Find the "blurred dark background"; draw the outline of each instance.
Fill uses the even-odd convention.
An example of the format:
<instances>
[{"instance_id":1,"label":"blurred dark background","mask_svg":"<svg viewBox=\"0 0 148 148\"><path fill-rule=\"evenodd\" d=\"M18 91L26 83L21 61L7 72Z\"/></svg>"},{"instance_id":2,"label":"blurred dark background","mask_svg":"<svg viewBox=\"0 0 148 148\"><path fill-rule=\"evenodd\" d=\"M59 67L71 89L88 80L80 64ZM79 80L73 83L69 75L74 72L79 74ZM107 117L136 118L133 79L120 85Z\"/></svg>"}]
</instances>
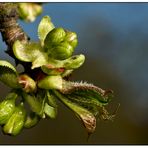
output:
<instances>
[{"instance_id":1,"label":"blurred dark background","mask_svg":"<svg viewBox=\"0 0 148 148\"><path fill-rule=\"evenodd\" d=\"M148 3L47 3L43 5L44 12L39 16L35 22L30 24L19 21L25 31L28 33L32 40L38 40L37 33L37 26L41 19L45 15L49 15L56 27L62 27L77 32L79 41L79 44L74 54L82 53L86 55L86 61L84 65L73 73L72 80L84 80L92 83L104 89L112 89L116 95L108 108L110 112L113 112L119 102L121 105L114 121L98 121L96 131L90 138L88 142L86 141L87 133L81 123L73 113L62 104L59 101L58 115L56 119L41 120L37 126L28 130L24 130L16 137L12 137L4 135L0 131L0 144L148 144L148 63ZM6 48L5 44L1 41L0 44L0 59L5 59L14 63L13 59L3 52ZM0 95L2 99L6 94L8 92L8 88L2 84L0 84Z\"/></svg>"}]
</instances>

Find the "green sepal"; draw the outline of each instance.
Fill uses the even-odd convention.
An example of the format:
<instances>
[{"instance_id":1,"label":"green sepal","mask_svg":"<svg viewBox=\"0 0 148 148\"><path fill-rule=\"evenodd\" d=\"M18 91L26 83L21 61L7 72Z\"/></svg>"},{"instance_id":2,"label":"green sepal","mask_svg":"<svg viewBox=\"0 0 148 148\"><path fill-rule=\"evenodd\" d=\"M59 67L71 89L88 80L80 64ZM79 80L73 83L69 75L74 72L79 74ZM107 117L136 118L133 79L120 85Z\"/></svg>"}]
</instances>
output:
<instances>
[{"instance_id":1,"label":"green sepal","mask_svg":"<svg viewBox=\"0 0 148 148\"><path fill-rule=\"evenodd\" d=\"M12 92L13 93L9 93L6 97L5 100L3 100L0 104L0 123L1 125L6 123L11 116L15 109L15 101L18 95L16 93Z\"/></svg>"},{"instance_id":2,"label":"green sepal","mask_svg":"<svg viewBox=\"0 0 148 148\"><path fill-rule=\"evenodd\" d=\"M42 52L40 52L39 56L38 56L32 61L32 65L31 69L34 69L42 66L47 64L48 62L48 55L46 53Z\"/></svg>"},{"instance_id":3,"label":"green sepal","mask_svg":"<svg viewBox=\"0 0 148 148\"><path fill-rule=\"evenodd\" d=\"M18 75L18 74L16 70L13 65L12 66L9 62L1 60L0 61L0 81L1 81L8 86L12 88L20 88L20 86L18 82L18 77L17 79Z\"/></svg>"},{"instance_id":4,"label":"green sepal","mask_svg":"<svg viewBox=\"0 0 148 148\"><path fill-rule=\"evenodd\" d=\"M14 136L20 133L24 125L24 124L26 117L26 112L23 105L24 104L20 104L20 105L16 107L14 112L7 122L4 126L3 128L3 132L6 134L14 135Z\"/></svg>"},{"instance_id":5,"label":"green sepal","mask_svg":"<svg viewBox=\"0 0 148 148\"><path fill-rule=\"evenodd\" d=\"M48 16L44 16L40 22L38 28L38 36L41 42L41 45L44 46L44 41L47 35L50 31L54 29L54 26L52 22L51 23L51 18Z\"/></svg>"},{"instance_id":6,"label":"green sepal","mask_svg":"<svg viewBox=\"0 0 148 148\"><path fill-rule=\"evenodd\" d=\"M72 74L73 70L66 70L60 75L64 78L65 77L67 77Z\"/></svg>"},{"instance_id":7,"label":"green sepal","mask_svg":"<svg viewBox=\"0 0 148 148\"><path fill-rule=\"evenodd\" d=\"M63 61L52 59L54 58L49 58L48 61L48 63L42 66L41 67L42 71L48 75L57 75L62 73L63 71L62 72L58 70L62 68L63 70L63 68L66 69L62 66L64 66L63 63Z\"/></svg>"},{"instance_id":8,"label":"green sepal","mask_svg":"<svg viewBox=\"0 0 148 148\"><path fill-rule=\"evenodd\" d=\"M42 71L48 75L60 75L64 73L65 72L65 68L47 68L46 66L42 66Z\"/></svg>"},{"instance_id":9,"label":"green sepal","mask_svg":"<svg viewBox=\"0 0 148 148\"><path fill-rule=\"evenodd\" d=\"M26 45L28 44L26 42L22 42L18 40L14 42L13 47L13 51L16 58L22 61L27 62L31 62L33 58L31 54L33 49L31 48L32 49L27 49Z\"/></svg>"},{"instance_id":10,"label":"green sepal","mask_svg":"<svg viewBox=\"0 0 148 148\"><path fill-rule=\"evenodd\" d=\"M29 116L28 115L24 124L25 129L26 128L30 128L34 126L38 123L40 119L38 115L37 115L33 112L31 112Z\"/></svg>"},{"instance_id":11,"label":"green sepal","mask_svg":"<svg viewBox=\"0 0 148 148\"><path fill-rule=\"evenodd\" d=\"M27 42L22 42L18 40L14 42L13 46L13 50L14 54L18 60L19 59L21 61L28 62L32 62L32 66L31 68L33 69L39 67L48 63L48 56L44 51L44 50L39 43L31 42L25 43Z\"/></svg>"},{"instance_id":12,"label":"green sepal","mask_svg":"<svg viewBox=\"0 0 148 148\"><path fill-rule=\"evenodd\" d=\"M66 69L76 69L80 67L81 65L82 67L82 63L83 64L85 60L85 56L82 54L78 55L76 55L69 58L63 61L63 64Z\"/></svg>"},{"instance_id":13,"label":"green sepal","mask_svg":"<svg viewBox=\"0 0 148 148\"><path fill-rule=\"evenodd\" d=\"M44 93L45 92L41 92L41 91L36 94L38 95L30 94L23 92L23 97L29 105L32 111L38 115L42 118L44 118L45 117L44 112L44 108L46 97Z\"/></svg>"},{"instance_id":14,"label":"green sepal","mask_svg":"<svg viewBox=\"0 0 148 148\"><path fill-rule=\"evenodd\" d=\"M62 77L59 75L55 75L57 76L47 76L42 79L38 81L38 87L44 89L62 89Z\"/></svg>"},{"instance_id":15,"label":"green sepal","mask_svg":"<svg viewBox=\"0 0 148 148\"><path fill-rule=\"evenodd\" d=\"M83 64L85 60L85 56L81 54L80 55L76 55L69 58L65 60L59 60L51 59L53 58L48 59L48 64L46 64L42 66L41 67L42 71L47 74L50 75L51 75L53 71L54 75L56 75L56 71L58 70L65 69L62 71L57 72L57 74L62 74L65 70L69 70L70 71L66 71L68 72L64 74L66 75L70 74L73 70L74 69L76 69L83 65Z\"/></svg>"},{"instance_id":16,"label":"green sepal","mask_svg":"<svg viewBox=\"0 0 148 148\"><path fill-rule=\"evenodd\" d=\"M27 22L33 22L36 18L36 17L42 13L42 6L38 4L34 3L18 3L18 7L19 17Z\"/></svg>"}]
</instances>

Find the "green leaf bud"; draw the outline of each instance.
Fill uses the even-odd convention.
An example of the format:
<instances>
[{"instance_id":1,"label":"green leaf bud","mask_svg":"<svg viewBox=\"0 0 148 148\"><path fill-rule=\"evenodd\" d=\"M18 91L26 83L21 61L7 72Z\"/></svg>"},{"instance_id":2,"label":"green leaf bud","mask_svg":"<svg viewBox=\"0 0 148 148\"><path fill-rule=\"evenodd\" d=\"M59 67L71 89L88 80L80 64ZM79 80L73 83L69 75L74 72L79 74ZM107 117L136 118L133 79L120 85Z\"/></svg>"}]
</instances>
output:
<instances>
[{"instance_id":1,"label":"green leaf bud","mask_svg":"<svg viewBox=\"0 0 148 148\"><path fill-rule=\"evenodd\" d=\"M38 87L44 89L61 89L62 87L62 77L59 75L55 76L47 76L39 81L38 83Z\"/></svg>"},{"instance_id":2,"label":"green leaf bud","mask_svg":"<svg viewBox=\"0 0 148 148\"><path fill-rule=\"evenodd\" d=\"M24 91L28 93L31 92L35 92L37 88L36 85L35 81L30 77L28 75L24 74L22 76L21 74L18 78L19 83L22 87Z\"/></svg>"},{"instance_id":3,"label":"green leaf bud","mask_svg":"<svg viewBox=\"0 0 148 148\"><path fill-rule=\"evenodd\" d=\"M53 30L48 33L45 39L44 44L46 48L50 50L50 49L52 45L56 45L63 41L65 37L66 34L63 28L54 28Z\"/></svg>"},{"instance_id":4,"label":"green leaf bud","mask_svg":"<svg viewBox=\"0 0 148 148\"><path fill-rule=\"evenodd\" d=\"M4 126L3 129L4 133L14 135L14 136L18 134L19 134L22 129L23 128L26 116L26 112L22 104L16 107L14 112L7 122Z\"/></svg>"},{"instance_id":5,"label":"green leaf bud","mask_svg":"<svg viewBox=\"0 0 148 148\"><path fill-rule=\"evenodd\" d=\"M18 10L20 18L26 21L27 22L33 22L36 18L36 17L42 13L42 6L38 4L34 3L18 3Z\"/></svg>"},{"instance_id":6,"label":"green leaf bud","mask_svg":"<svg viewBox=\"0 0 148 148\"><path fill-rule=\"evenodd\" d=\"M15 99L17 98L17 94L15 93L12 93L8 94L4 101L3 100L0 104L0 123L1 125L6 123L11 116L15 109Z\"/></svg>"},{"instance_id":7,"label":"green leaf bud","mask_svg":"<svg viewBox=\"0 0 148 148\"><path fill-rule=\"evenodd\" d=\"M73 47L67 42L63 42L54 47L49 50L49 55L54 58L59 60L63 60L68 58L72 55L73 51Z\"/></svg>"},{"instance_id":8,"label":"green leaf bud","mask_svg":"<svg viewBox=\"0 0 148 148\"><path fill-rule=\"evenodd\" d=\"M66 31L66 35L64 40L66 41L74 48L77 46L78 42L77 38L77 34L74 32Z\"/></svg>"}]
</instances>

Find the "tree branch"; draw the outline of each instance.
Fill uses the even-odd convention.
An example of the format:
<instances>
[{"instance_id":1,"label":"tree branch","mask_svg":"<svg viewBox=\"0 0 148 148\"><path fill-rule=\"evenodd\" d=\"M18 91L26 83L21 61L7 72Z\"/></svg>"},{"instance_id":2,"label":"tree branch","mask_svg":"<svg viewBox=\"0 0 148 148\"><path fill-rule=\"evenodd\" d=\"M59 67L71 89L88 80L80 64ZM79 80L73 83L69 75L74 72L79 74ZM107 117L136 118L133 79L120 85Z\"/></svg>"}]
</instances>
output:
<instances>
[{"instance_id":1,"label":"tree branch","mask_svg":"<svg viewBox=\"0 0 148 148\"><path fill-rule=\"evenodd\" d=\"M25 67L25 73L31 74L29 75L35 78L38 73L38 69L32 70L31 69L31 64L29 63L22 62L17 60L14 55L12 48L13 44L16 40L24 41L28 42L29 38L27 35L19 25L17 22L17 20L19 17L18 12L18 8L16 3L0 3L0 31L2 35L3 40L6 44L8 48L7 48L6 52L7 54L15 59L16 64L20 63L21 64Z\"/></svg>"},{"instance_id":2,"label":"tree branch","mask_svg":"<svg viewBox=\"0 0 148 148\"><path fill-rule=\"evenodd\" d=\"M29 41L28 40L29 38L28 37L23 30L18 24L17 22L18 16L17 5L12 3L0 3L0 29L2 36L4 42L5 40L5 42L8 47L7 51L6 52L12 57L14 57L12 50L12 48L14 41L19 40Z\"/></svg>"}]
</instances>

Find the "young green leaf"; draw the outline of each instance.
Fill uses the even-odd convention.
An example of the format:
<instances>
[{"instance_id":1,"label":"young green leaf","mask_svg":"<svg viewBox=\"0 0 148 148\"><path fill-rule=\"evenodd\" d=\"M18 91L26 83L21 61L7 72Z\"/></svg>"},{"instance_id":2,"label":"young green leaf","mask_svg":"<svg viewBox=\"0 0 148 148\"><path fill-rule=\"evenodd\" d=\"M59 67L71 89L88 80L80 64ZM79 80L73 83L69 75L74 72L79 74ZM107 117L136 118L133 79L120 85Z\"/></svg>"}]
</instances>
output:
<instances>
[{"instance_id":1,"label":"young green leaf","mask_svg":"<svg viewBox=\"0 0 148 148\"><path fill-rule=\"evenodd\" d=\"M14 72L17 73L17 72L14 66L8 62L3 60L0 60L0 66L4 67L2 66L7 67L10 69Z\"/></svg>"},{"instance_id":2,"label":"young green leaf","mask_svg":"<svg viewBox=\"0 0 148 148\"><path fill-rule=\"evenodd\" d=\"M38 28L38 36L41 42L41 45L44 46L44 41L48 33L53 29L54 29L54 26L52 22L51 23L51 18L48 16L44 16L40 22Z\"/></svg>"},{"instance_id":3,"label":"young green leaf","mask_svg":"<svg viewBox=\"0 0 148 148\"><path fill-rule=\"evenodd\" d=\"M94 132L94 131L96 127L96 119L92 112L85 108L81 106L80 105L73 102L68 99L66 98L68 97L66 97L57 91L54 91L54 92L61 101L73 111L74 111L74 112L79 118L82 122L86 129L89 134Z\"/></svg>"},{"instance_id":4,"label":"young green leaf","mask_svg":"<svg viewBox=\"0 0 148 148\"><path fill-rule=\"evenodd\" d=\"M61 93L66 94L71 94L79 96L83 98L86 98L86 102L88 99L88 101L90 100L94 102L94 104L99 105L97 106L107 105L110 100L112 96L113 92L112 90L106 90L106 91L92 84L89 84L85 82L72 82L63 80L62 87L62 89L60 91Z\"/></svg>"},{"instance_id":5,"label":"young green leaf","mask_svg":"<svg viewBox=\"0 0 148 148\"><path fill-rule=\"evenodd\" d=\"M0 61L0 81L1 81L8 86L12 88L20 88L20 86L18 82L18 77L17 79L18 75L17 73L16 70L13 65L12 66L9 62L1 60Z\"/></svg>"},{"instance_id":6,"label":"young green leaf","mask_svg":"<svg viewBox=\"0 0 148 148\"><path fill-rule=\"evenodd\" d=\"M105 112L103 111L104 107L103 106L107 105L110 99L109 94L112 94L112 91L105 91L91 84L86 83L68 82L63 80L62 87L62 89L58 91L54 91L54 92L60 100L64 103L78 115L83 122L83 123L87 130L89 134L94 132L96 125L96 118L99 116L105 119L106 116L109 120L109 116L110 117L107 111Z\"/></svg>"}]
</instances>

